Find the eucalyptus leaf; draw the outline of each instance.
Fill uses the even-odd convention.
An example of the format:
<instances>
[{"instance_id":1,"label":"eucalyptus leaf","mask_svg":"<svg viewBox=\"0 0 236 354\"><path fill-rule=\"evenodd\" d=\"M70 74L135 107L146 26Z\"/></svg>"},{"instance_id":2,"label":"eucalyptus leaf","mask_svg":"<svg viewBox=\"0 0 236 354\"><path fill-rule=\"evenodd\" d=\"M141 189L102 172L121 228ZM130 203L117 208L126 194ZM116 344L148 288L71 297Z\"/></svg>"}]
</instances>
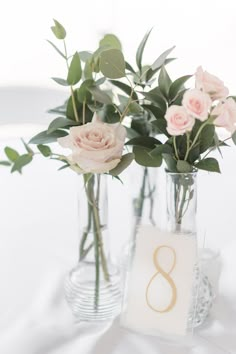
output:
<instances>
[{"instance_id":1,"label":"eucalyptus leaf","mask_svg":"<svg viewBox=\"0 0 236 354\"><path fill-rule=\"evenodd\" d=\"M150 155L154 157L159 155L166 154L172 154L173 152L172 147L170 145L166 144L160 144L162 145L157 145L150 153Z\"/></svg>"},{"instance_id":2,"label":"eucalyptus leaf","mask_svg":"<svg viewBox=\"0 0 236 354\"><path fill-rule=\"evenodd\" d=\"M110 96L105 92L100 89L100 88L96 86L91 86L93 87L88 87L89 92L91 93L96 101L106 104L112 104L112 100Z\"/></svg>"},{"instance_id":3,"label":"eucalyptus leaf","mask_svg":"<svg viewBox=\"0 0 236 354\"><path fill-rule=\"evenodd\" d=\"M37 146L38 149L44 157L49 157L52 153L52 152L49 146L44 145L40 144L38 145Z\"/></svg>"},{"instance_id":4,"label":"eucalyptus leaf","mask_svg":"<svg viewBox=\"0 0 236 354\"><path fill-rule=\"evenodd\" d=\"M232 140L236 146L236 130L232 135Z\"/></svg>"},{"instance_id":5,"label":"eucalyptus leaf","mask_svg":"<svg viewBox=\"0 0 236 354\"><path fill-rule=\"evenodd\" d=\"M61 78L53 77L52 76L52 80L59 84L59 85L64 86L69 86L69 82L68 84L67 80Z\"/></svg>"},{"instance_id":6,"label":"eucalyptus leaf","mask_svg":"<svg viewBox=\"0 0 236 354\"><path fill-rule=\"evenodd\" d=\"M66 36L66 32L64 28L58 21L54 19L53 22L54 20L54 26L51 27L52 32L53 32L56 37L56 38L61 40L65 39Z\"/></svg>"},{"instance_id":7,"label":"eucalyptus leaf","mask_svg":"<svg viewBox=\"0 0 236 354\"><path fill-rule=\"evenodd\" d=\"M160 167L162 163L162 157L161 155L157 156L154 157L150 155L150 153L152 149L150 149L143 147L138 146L134 146L133 148L133 152L135 156L135 161L139 164L143 166L150 167Z\"/></svg>"},{"instance_id":8,"label":"eucalyptus leaf","mask_svg":"<svg viewBox=\"0 0 236 354\"><path fill-rule=\"evenodd\" d=\"M160 118L164 120L165 111L164 113L159 107L152 105L142 105L143 109L148 111L152 113L156 119Z\"/></svg>"},{"instance_id":9,"label":"eucalyptus leaf","mask_svg":"<svg viewBox=\"0 0 236 354\"><path fill-rule=\"evenodd\" d=\"M5 147L4 151L8 159L12 162L14 162L19 158L19 154L16 150L12 148L7 146L8 147Z\"/></svg>"},{"instance_id":10,"label":"eucalyptus leaf","mask_svg":"<svg viewBox=\"0 0 236 354\"><path fill-rule=\"evenodd\" d=\"M79 123L73 120L62 117L57 117L59 118L54 119L50 124L47 131L47 134L50 134L60 128L66 128L71 126L75 126Z\"/></svg>"},{"instance_id":11,"label":"eucalyptus leaf","mask_svg":"<svg viewBox=\"0 0 236 354\"><path fill-rule=\"evenodd\" d=\"M177 166L177 161L174 159L172 155L168 154L165 154L164 152L163 157L164 158L167 168L167 170L170 172L178 172L177 169L176 164Z\"/></svg>"},{"instance_id":12,"label":"eucalyptus leaf","mask_svg":"<svg viewBox=\"0 0 236 354\"><path fill-rule=\"evenodd\" d=\"M125 68L129 71L134 74L136 74L136 73L132 66L126 61L125 62Z\"/></svg>"},{"instance_id":13,"label":"eucalyptus leaf","mask_svg":"<svg viewBox=\"0 0 236 354\"><path fill-rule=\"evenodd\" d=\"M154 149L156 145L160 145L161 143L160 141L152 137L146 136L142 136L140 137L136 137L128 141L125 145L141 146L144 147L151 149Z\"/></svg>"},{"instance_id":14,"label":"eucalyptus leaf","mask_svg":"<svg viewBox=\"0 0 236 354\"><path fill-rule=\"evenodd\" d=\"M158 79L158 81L159 87L163 95L164 95L167 99L169 94L169 90L170 88L172 83L170 78L164 66L162 66Z\"/></svg>"},{"instance_id":15,"label":"eucalyptus leaf","mask_svg":"<svg viewBox=\"0 0 236 354\"><path fill-rule=\"evenodd\" d=\"M160 134L165 134L166 136L170 136L169 135L166 129L167 127L167 123L165 119L161 118L157 118L157 119L151 122L151 123L156 129Z\"/></svg>"},{"instance_id":16,"label":"eucalyptus leaf","mask_svg":"<svg viewBox=\"0 0 236 354\"><path fill-rule=\"evenodd\" d=\"M177 163L176 167L177 167L178 172L183 173L188 173L192 172L193 169L191 165L186 161L182 160L178 160Z\"/></svg>"},{"instance_id":17,"label":"eucalyptus leaf","mask_svg":"<svg viewBox=\"0 0 236 354\"><path fill-rule=\"evenodd\" d=\"M218 162L215 158L206 158L196 163L195 162L195 167L199 169L204 170L211 172L215 172L220 173L220 170Z\"/></svg>"},{"instance_id":18,"label":"eucalyptus leaf","mask_svg":"<svg viewBox=\"0 0 236 354\"><path fill-rule=\"evenodd\" d=\"M131 87L124 83L119 81L113 80L109 80L113 85L117 87L124 92L129 96L131 96L131 92L132 94L132 98L135 100L138 100L138 97L136 93L134 92L132 93L132 91Z\"/></svg>"},{"instance_id":19,"label":"eucalyptus leaf","mask_svg":"<svg viewBox=\"0 0 236 354\"><path fill-rule=\"evenodd\" d=\"M165 63L165 61L168 55L172 52L175 47L175 46L172 47L163 52L155 61L152 65L151 67L154 71L162 67Z\"/></svg>"},{"instance_id":20,"label":"eucalyptus leaf","mask_svg":"<svg viewBox=\"0 0 236 354\"><path fill-rule=\"evenodd\" d=\"M31 144L45 144L49 143L56 142L58 138L63 137L68 135L68 132L61 130L57 130L49 134L47 134L47 131L44 131L34 136L29 142Z\"/></svg>"},{"instance_id":21,"label":"eucalyptus leaf","mask_svg":"<svg viewBox=\"0 0 236 354\"><path fill-rule=\"evenodd\" d=\"M62 52L54 43L49 40L46 41L56 50L59 55L61 55L65 60L66 58L66 57Z\"/></svg>"},{"instance_id":22,"label":"eucalyptus leaf","mask_svg":"<svg viewBox=\"0 0 236 354\"><path fill-rule=\"evenodd\" d=\"M157 88L147 92L142 92L142 95L148 100L153 103L157 106L159 107L163 114L165 114L167 107L166 101L165 100L161 94L159 94L159 89L158 91Z\"/></svg>"},{"instance_id":23,"label":"eucalyptus leaf","mask_svg":"<svg viewBox=\"0 0 236 354\"><path fill-rule=\"evenodd\" d=\"M81 63L80 59L79 54L77 51L73 56L72 60L70 64L67 79L67 81L69 85L73 85L77 84L80 80L82 75Z\"/></svg>"},{"instance_id":24,"label":"eucalyptus leaf","mask_svg":"<svg viewBox=\"0 0 236 354\"><path fill-rule=\"evenodd\" d=\"M5 166L11 166L11 162L7 161L0 161L0 165Z\"/></svg>"},{"instance_id":25,"label":"eucalyptus leaf","mask_svg":"<svg viewBox=\"0 0 236 354\"><path fill-rule=\"evenodd\" d=\"M16 171L19 171L17 172L21 173L23 167L31 162L32 160L33 159L31 154L26 154L19 156L14 163L11 170L12 173Z\"/></svg>"},{"instance_id":26,"label":"eucalyptus leaf","mask_svg":"<svg viewBox=\"0 0 236 354\"><path fill-rule=\"evenodd\" d=\"M103 47L106 46L120 50L122 50L122 46L120 41L117 36L116 36L113 34L107 34L100 40L99 44L100 48L102 45Z\"/></svg>"},{"instance_id":27,"label":"eucalyptus leaf","mask_svg":"<svg viewBox=\"0 0 236 354\"><path fill-rule=\"evenodd\" d=\"M104 76L111 79L117 79L125 76L125 62L124 57L121 51L117 49L110 49L102 52L100 56L100 69Z\"/></svg>"},{"instance_id":28,"label":"eucalyptus leaf","mask_svg":"<svg viewBox=\"0 0 236 354\"><path fill-rule=\"evenodd\" d=\"M136 62L138 67L141 73L142 65L142 59L145 46L148 39L152 30L152 27L145 35L140 44L137 50L136 55Z\"/></svg>"},{"instance_id":29,"label":"eucalyptus leaf","mask_svg":"<svg viewBox=\"0 0 236 354\"><path fill-rule=\"evenodd\" d=\"M117 176L123 172L132 162L134 158L134 154L132 153L127 153L121 157L121 161L119 163L115 168L110 171L109 170L109 174L113 176Z\"/></svg>"},{"instance_id":30,"label":"eucalyptus leaf","mask_svg":"<svg viewBox=\"0 0 236 354\"><path fill-rule=\"evenodd\" d=\"M81 61L86 62L90 59L91 59L92 55L92 53L87 51L80 51L79 54Z\"/></svg>"},{"instance_id":31,"label":"eucalyptus leaf","mask_svg":"<svg viewBox=\"0 0 236 354\"><path fill-rule=\"evenodd\" d=\"M171 100L174 100L177 96L180 90L184 88L183 87L186 81L190 79L193 76L191 75L186 75L184 76L179 78L172 83L169 90L169 96Z\"/></svg>"}]
</instances>

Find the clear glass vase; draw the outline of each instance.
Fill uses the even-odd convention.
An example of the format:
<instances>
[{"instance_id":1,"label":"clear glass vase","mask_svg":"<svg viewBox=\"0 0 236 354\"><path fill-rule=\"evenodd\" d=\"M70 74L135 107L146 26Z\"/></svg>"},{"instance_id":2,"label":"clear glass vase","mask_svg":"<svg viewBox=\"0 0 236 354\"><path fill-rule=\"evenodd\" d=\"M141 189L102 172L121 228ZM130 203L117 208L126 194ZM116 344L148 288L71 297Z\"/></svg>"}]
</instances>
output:
<instances>
[{"instance_id":1,"label":"clear glass vase","mask_svg":"<svg viewBox=\"0 0 236 354\"><path fill-rule=\"evenodd\" d=\"M102 321L111 319L119 313L120 309L120 276L118 266L111 262L109 250L109 239L107 221L107 210L108 206L107 197L107 183L105 175L86 175L80 187L79 200L79 231L80 235L78 264L71 270L66 278L65 285L65 293L67 301L74 315L78 321Z\"/></svg>"},{"instance_id":2,"label":"clear glass vase","mask_svg":"<svg viewBox=\"0 0 236 354\"><path fill-rule=\"evenodd\" d=\"M166 172L167 211L167 228L169 232L178 235L184 235L195 238L197 237L196 226L197 198L197 171L190 173L176 173ZM201 260L199 259L195 265L194 272L194 277L192 295L192 301L188 318L188 327L190 330L201 325L206 319L209 313L214 297L211 284L210 283L207 276L202 272L201 265Z\"/></svg>"}]
</instances>

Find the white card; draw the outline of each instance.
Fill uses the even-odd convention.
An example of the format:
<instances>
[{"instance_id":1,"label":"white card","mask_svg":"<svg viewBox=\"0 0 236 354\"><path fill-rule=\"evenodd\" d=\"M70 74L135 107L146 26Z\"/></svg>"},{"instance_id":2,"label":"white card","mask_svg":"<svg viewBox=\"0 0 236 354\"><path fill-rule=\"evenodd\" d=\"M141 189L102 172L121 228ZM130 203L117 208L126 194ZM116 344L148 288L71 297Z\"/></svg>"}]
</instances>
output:
<instances>
[{"instance_id":1,"label":"white card","mask_svg":"<svg viewBox=\"0 0 236 354\"><path fill-rule=\"evenodd\" d=\"M161 231L152 226L142 226L139 230L136 242L136 247L131 269L126 297L127 301L127 307L121 317L121 324L132 329L142 331L145 333L154 333L156 331L168 334L179 335L186 335L188 313L192 298L193 271L196 260L196 238L183 235L176 235L166 232Z\"/></svg>"}]
</instances>

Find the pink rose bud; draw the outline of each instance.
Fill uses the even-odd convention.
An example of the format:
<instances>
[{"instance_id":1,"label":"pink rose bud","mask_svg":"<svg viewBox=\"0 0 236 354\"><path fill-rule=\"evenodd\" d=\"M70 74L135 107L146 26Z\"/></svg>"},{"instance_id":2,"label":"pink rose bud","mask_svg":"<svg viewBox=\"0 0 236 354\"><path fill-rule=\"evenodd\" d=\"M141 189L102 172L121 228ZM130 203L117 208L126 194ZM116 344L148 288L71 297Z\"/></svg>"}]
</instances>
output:
<instances>
[{"instance_id":1,"label":"pink rose bud","mask_svg":"<svg viewBox=\"0 0 236 354\"><path fill-rule=\"evenodd\" d=\"M202 66L198 67L195 76L196 82L195 84L196 88L201 90L206 93L210 95L212 100L223 99L224 99L229 95L229 91L227 87L225 87L223 81L211 74L206 71L203 71Z\"/></svg>"},{"instance_id":2,"label":"pink rose bud","mask_svg":"<svg viewBox=\"0 0 236 354\"><path fill-rule=\"evenodd\" d=\"M208 113L210 108L212 104L212 102L209 95L197 89L193 89L185 92L182 103L187 112L195 118L200 119L198 120L205 121L208 117Z\"/></svg>"},{"instance_id":3,"label":"pink rose bud","mask_svg":"<svg viewBox=\"0 0 236 354\"><path fill-rule=\"evenodd\" d=\"M188 114L184 107L175 105L173 105L168 108L166 113L165 118L167 121L167 130L170 135L175 136L182 135L187 132L191 131L194 125L195 121L193 117Z\"/></svg>"},{"instance_id":4,"label":"pink rose bud","mask_svg":"<svg viewBox=\"0 0 236 354\"><path fill-rule=\"evenodd\" d=\"M214 124L219 127L222 127L229 131L232 135L236 130L236 103L233 98L228 98L224 103L220 102L212 111L212 115L216 115L218 117L214 120Z\"/></svg>"},{"instance_id":5,"label":"pink rose bud","mask_svg":"<svg viewBox=\"0 0 236 354\"><path fill-rule=\"evenodd\" d=\"M72 154L67 159L73 163L71 164L77 164L83 173L106 173L115 168L120 161L124 146L126 135L126 130L120 123L114 124L109 124L102 122L95 113L92 122L81 126L71 127L69 133L66 137L58 138L58 142L61 146L72 150Z\"/></svg>"}]
</instances>

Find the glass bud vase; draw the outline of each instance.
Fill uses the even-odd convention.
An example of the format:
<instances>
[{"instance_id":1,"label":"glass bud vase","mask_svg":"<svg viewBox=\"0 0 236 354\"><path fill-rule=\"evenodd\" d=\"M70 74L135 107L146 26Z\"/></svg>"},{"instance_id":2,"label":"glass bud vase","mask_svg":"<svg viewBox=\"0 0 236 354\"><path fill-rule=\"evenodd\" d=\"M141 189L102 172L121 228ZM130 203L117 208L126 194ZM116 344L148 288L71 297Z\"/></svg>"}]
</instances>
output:
<instances>
[{"instance_id":1,"label":"glass bud vase","mask_svg":"<svg viewBox=\"0 0 236 354\"><path fill-rule=\"evenodd\" d=\"M107 223L107 183L105 175L84 175L84 182L80 185L79 202L79 229L80 235L78 264L71 270L66 278L65 285L65 291L66 299L74 315L78 321L99 321L112 319L120 312L120 277L118 267L111 262L109 251L109 239Z\"/></svg>"},{"instance_id":2,"label":"glass bud vase","mask_svg":"<svg viewBox=\"0 0 236 354\"><path fill-rule=\"evenodd\" d=\"M197 238L196 225L197 197L197 171L190 173L176 173L166 172L166 182L167 204L167 228L171 233ZM203 274L200 265L200 261L199 259L195 265L192 295L192 302L190 308L188 319L188 329L192 329L199 326L204 322L208 315L213 301L213 295L212 288L207 276Z\"/></svg>"}]
</instances>

